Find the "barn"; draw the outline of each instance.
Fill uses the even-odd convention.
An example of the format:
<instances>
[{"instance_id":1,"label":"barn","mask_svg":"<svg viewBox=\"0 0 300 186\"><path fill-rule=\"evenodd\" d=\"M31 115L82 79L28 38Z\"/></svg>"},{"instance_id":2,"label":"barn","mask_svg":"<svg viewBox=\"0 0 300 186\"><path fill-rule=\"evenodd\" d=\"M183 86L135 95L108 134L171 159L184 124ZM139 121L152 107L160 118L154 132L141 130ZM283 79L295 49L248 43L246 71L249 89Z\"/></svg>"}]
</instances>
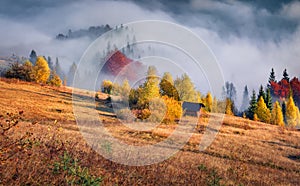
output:
<instances>
[{"instance_id":1,"label":"barn","mask_svg":"<svg viewBox=\"0 0 300 186\"><path fill-rule=\"evenodd\" d=\"M205 105L201 103L187 102L183 102L182 104L182 108L184 112L184 115L195 116L199 117L200 115L200 111L202 107L205 107Z\"/></svg>"}]
</instances>

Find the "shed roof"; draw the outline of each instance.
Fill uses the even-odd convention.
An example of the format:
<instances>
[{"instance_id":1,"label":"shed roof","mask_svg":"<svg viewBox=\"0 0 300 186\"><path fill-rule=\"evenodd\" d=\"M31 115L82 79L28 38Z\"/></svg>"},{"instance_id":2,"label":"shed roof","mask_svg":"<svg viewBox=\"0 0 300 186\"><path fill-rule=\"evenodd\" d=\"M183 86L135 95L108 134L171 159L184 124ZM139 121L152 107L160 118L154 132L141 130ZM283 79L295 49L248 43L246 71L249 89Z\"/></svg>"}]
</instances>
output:
<instances>
[{"instance_id":1,"label":"shed roof","mask_svg":"<svg viewBox=\"0 0 300 186\"><path fill-rule=\"evenodd\" d=\"M200 103L188 102L183 102L182 106L183 110L189 111L193 111L197 112L200 111L201 107L205 107L204 104Z\"/></svg>"}]
</instances>

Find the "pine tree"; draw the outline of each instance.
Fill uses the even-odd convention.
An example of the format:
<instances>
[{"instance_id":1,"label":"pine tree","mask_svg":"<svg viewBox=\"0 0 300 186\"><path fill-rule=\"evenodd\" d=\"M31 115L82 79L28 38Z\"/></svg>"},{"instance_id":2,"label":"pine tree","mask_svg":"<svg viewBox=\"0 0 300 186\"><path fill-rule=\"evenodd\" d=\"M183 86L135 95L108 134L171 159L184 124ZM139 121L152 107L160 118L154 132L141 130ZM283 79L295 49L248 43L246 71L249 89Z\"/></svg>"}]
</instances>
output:
<instances>
[{"instance_id":1,"label":"pine tree","mask_svg":"<svg viewBox=\"0 0 300 186\"><path fill-rule=\"evenodd\" d=\"M260 97L262 97L266 103L266 95L263 87L261 84L259 91L258 98L257 96L257 101L259 101Z\"/></svg>"},{"instance_id":2,"label":"pine tree","mask_svg":"<svg viewBox=\"0 0 300 186\"><path fill-rule=\"evenodd\" d=\"M74 61L73 63L70 67L67 78L67 85L69 86L73 86L73 84L74 78L77 70L77 66Z\"/></svg>"},{"instance_id":3,"label":"pine tree","mask_svg":"<svg viewBox=\"0 0 300 186\"><path fill-rule=\"evenodd\" d=\"M255 111L256 114L260 121L267 123L270 123L271 118L271 114L269 109L267 107L262 96L259 99L258 104L257 102L257 107Z\"/></svg>"},{"instance_id":4,"label":"pine tree","mask_svg":"<svg viewBox=\"0 0 300 186\"><path fill-rule=\"evenodd\" d=\"M34 77L36 82L41 83L46 83L49 78L50 74L50 69L46 60L41 56L40 55L37 59L35 66L33 67L33 71Z\"/></svg>"},{"instance_id":5,"label":"pine tree","mask_svg":"<svg viewBox=\"0 0 300 186\"><path fill-rule=\"evenodd\" d=\"M240 110L240 111L244 112L247 108L249 104L249 100L250 102L249 98L249 94L247 86L245 86L243 94L243 99L242 104Z\"/></svg>"},{"instance_id":6,"label":"pine tree","mask_svg":"<svg viewBox=\"0 0 300 186\"><path fill-rule=\"evenodd\" d=\"M54 69L53 63L51 58L52 57L48 56L47 60L49 68L53 71Z\"/></svg>"},{"instance_id":7,"label":"pine tree","mask_svg":"<svg viewBox=\"0 0 300 186\"><path fill-rule=\"evenodd\" d=\"M283 100L282 104L281 108L282 106L282 111L283 115L284 123L287 123L286 116L286 102L284 101Z\"/></svg>"},{"instance_id":8,"label":"pine tree","mask_svg":"<svg viewBox=\"0 0 300 186\"><path fill-rule=\"evenodd\" d=\"M298 122L298 117L299 109L296 107L292 96L291 95L288 99L286 106L286 121L288 126L296 126Z\"/></svg>"},{"instance_id":9,"label":"pine tree","mask_svg":"<svg viewBox=\"0 0 300 186\"><path fill-rule=\"evenodd\" d=\"M233 83L227 82L226 82L224 87L223 88L223 97L224 99L229 98L232 102L236 101L236 89Z\"/></svg>"},{"instance_id":10,"label":"pine tree","mask_svg":"<svg viewBox=\"0 0 300 186\"><path fill-rule=\"evenodd\" d=\"M266 103L267 107L271 112L272 108L272 98L270 89L268 87L266 97Z\"/></svg>"},{"instance_id":11,"label":"pine tree","mask_svg":"<svg viewBox=\"0 0 300 186\"><path fill-rule=\"evenodd\" d=\"M54 69L54 70L56 73L60 78L61 79L63 79L61 80L65 79L65 75L60 65L58 58L56 58L56 63Z\"/></svg>"},{"instance_id":12,"label":"pine tree","mask_svg":"<svg viewBox=\"0 0 300 186\"><path fill-rule=\"evenodd\" d=\"M283 79L287 81L288 83L289 81L289 76L286 69L284 69L283 74Z\"/></svg>"},{"instance_id":13,"label":"pine tree","mask_svg":"<svg viewBox=\"0 0 300 186\"><path fill-rule=\"evenodd\" d=\"M273 67L271 70L270 76L268 82L267 88L270 89L271 96L274 96L275 95L274 90L272 85L276 84L276 80L275 77L276 79L275 73Z\"/></svg>"},{"instance_id":14,"label":"pine tree","mask_svg":"<svg viewBox=\"0 0 300 186\"><path fill-rule=\"evenodd\" d=\"M208 92L205 98L205 108L208 112L212 112L213 102L213 98L210 92Z\"/></svg>"},{"instance_id":15,"label":"pine tree","mask_svg":"<svg viewBox=\"0 0 300 186\"><path fill-rule=\"evenodd\" d=\"M29 57L31 58L29 59L32 64L35 65L37 60L37 55L35 51L36 50L32 50Z\"/></svg>"},{"instance_id":16,"label":"pine tree","mask_svg":"<svg viewBox=\"0 0 300 186\"><path fill-rule=\"evenodd\" d=\"M272 111L271 118L271 124L282 126L284 126L284 122L282 110L278 101L277 100L274 104L274 107Z\"/></svg>"},{"instance_id":17,"label":"pine tree","mask_svg":"<svg viewBox=\"0 0 300 186\"><path fill-rule=\"evenodd\" d=\"M256 92L253 90L250 102L250 105L247 112L247 117L253 120L254 118L255 111L257 107L257 105Z\"/></svg>"}]
</instances>

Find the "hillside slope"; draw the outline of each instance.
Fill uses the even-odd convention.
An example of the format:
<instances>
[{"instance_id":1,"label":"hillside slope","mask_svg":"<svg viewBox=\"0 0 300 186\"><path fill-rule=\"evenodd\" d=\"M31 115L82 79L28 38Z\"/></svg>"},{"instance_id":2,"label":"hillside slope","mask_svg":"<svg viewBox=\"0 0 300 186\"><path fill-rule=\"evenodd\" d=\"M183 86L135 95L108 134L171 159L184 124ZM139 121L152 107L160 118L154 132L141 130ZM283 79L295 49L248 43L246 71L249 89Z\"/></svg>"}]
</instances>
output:
<instances>
[{"instance_id":1,"label":"hillside slope","mask_svg":"<svg viewBox=\"0 0 300 186\"><path fill-rule=\"evenodd\" d=\"M15 126L5 132L1 131L0 170L6 170L0 172L0 184L9 185L22 185L26 184L37 185L54 184L59 185L68 183L72 176L62 170L54 169L61 156L67 152L71 157L78 159L80 166L88 169L91 175L102 177L102 184L110 185L209 185L213 183L219 183L227 185L300 185L300 131L289 130L267 124L229 116L225 117L221 128L213 144L203 152L199 152L198 145L205 130L206 123L208 119L214 120L220 114L203 114L192 137L182 150L162 163L138 167L121 165L107 160L98 154L87 145L78 129L73 115L71 89L65 88L57 89L50 87L10 80L0 79L0 121L2 125L9 122L20 121ZM127 128L118 121L110 108L106 108L103 101L99 100L96 105L82 105L91 109L96 108L100 118L111 133L117 138L127 143L137 145L152 144L164 140L173 131L176 126L160 125L157 129L146 132L137 131ZM92 92L83 91L81 96L95 96ZM101 98L106 99L104 93Z\"/></svg>"}]
</instances>

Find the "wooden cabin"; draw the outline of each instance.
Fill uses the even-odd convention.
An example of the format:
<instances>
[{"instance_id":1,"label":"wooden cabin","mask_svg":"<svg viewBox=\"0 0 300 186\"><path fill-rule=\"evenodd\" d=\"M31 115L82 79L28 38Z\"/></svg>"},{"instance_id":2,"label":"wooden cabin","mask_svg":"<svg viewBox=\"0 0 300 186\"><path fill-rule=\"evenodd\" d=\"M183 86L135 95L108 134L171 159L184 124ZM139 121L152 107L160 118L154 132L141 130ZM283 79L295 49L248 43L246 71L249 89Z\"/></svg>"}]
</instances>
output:
<instances>
[{"instance_id":1,"label":"wooden cabin","mask_svg":"<svg viewBox=\"0 0 300 186\"><path fill-rule=\"evenodd\" d=\"M200 115L200 111L202 107L205 107L205 105L201 103L187 102L183 102L182 104L182 108L184 112L184 115L194 116L199 117Z\"/></svg>"}]
</instances>

